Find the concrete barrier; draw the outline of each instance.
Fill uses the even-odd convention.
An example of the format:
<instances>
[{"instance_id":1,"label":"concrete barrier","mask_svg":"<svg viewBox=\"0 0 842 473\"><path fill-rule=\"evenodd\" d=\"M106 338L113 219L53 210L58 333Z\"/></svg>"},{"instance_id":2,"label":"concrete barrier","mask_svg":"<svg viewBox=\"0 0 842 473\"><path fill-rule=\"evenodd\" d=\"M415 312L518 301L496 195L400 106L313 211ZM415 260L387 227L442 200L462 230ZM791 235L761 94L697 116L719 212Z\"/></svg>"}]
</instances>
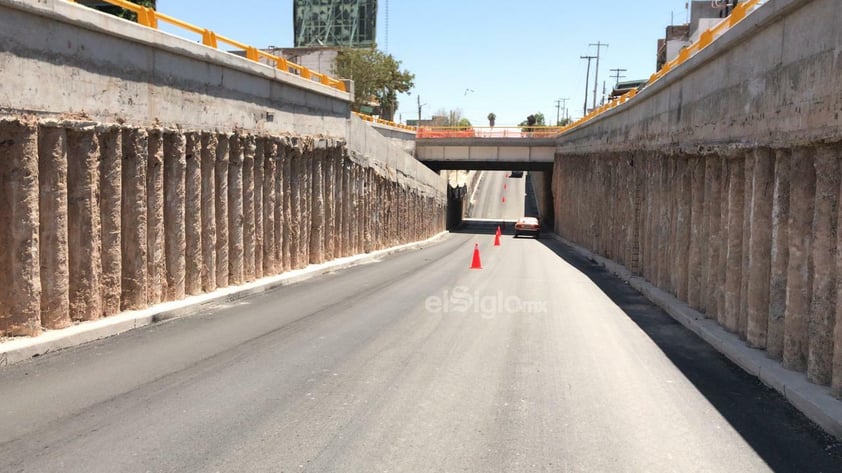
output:
<instances>
[{"instance_id":1,"label":"concrete barrier","mask_svg":"<svg viewBox=\"0 0 842 473\"><path fill-rule=\"evenodd\" d=\"M202 130L243 128L268 133L292 132L303 135L322 134L345 139L352 95L250 60L152 29L72 3L60 0L0 0L0 80L4 85L0 92L0 114L28 113L42 116L82 118L105 123L130 123L145 127L158 126Z\"/></svg>"}]
</instances>

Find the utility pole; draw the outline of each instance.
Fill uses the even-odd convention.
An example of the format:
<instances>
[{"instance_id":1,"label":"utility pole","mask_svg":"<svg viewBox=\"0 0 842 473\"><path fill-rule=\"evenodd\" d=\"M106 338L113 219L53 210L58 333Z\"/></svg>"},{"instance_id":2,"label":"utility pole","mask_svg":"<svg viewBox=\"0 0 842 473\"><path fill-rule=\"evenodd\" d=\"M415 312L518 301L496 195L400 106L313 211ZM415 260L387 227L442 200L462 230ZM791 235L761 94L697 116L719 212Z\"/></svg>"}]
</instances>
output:
<instances>
[{"instance_id":1,"label":"utility pole","mask_svg":"<svg viewBox=\"0 0 842 473\"><path fill-rule=\"evenodd\" d=\"M621 78L625 78L627 76L620 75L621 72L625 72L628 70L626 69L617 68L615 69L611 69L609 70L615 74L611 77L615 77L615 86L619 83L619 79Z\"/></svg>"},{"instance_id":2,"label":"utility pole","mask_svg":"<svg viewBox=\"0 0 842 473\"><path fill-rule=\"evenodd\" d=\"M570 99L568 98L560 98L556 100L557 115L557 119L556 124L560 123L561 114L559 113L560 109L565 111L564 115L563 115L566 121L566 102Z\"/></svg>"},{"instance_id":3,"label":"utility pole","mask_svg":"<svg viewBox=\"0 0 842 473\"><path fill-rule=\"evenodd\" d=\"M587 114L588 92L589 80L589 75L591 60L598 58L595 56L580 56L580 59L587 59L588 63L586 75L585 92L585 96L583 110L583 116ZM594 90L594 94L596 94L596 87ZM595 98L594 100L594 109L595 107Z\"/></svg>"},{"instance_id":4,"label":"utility pole","mask_svg":"<svg viewBox=\"0 0 842 473\"><path fill-rule=\"evenodd\" d=\"M596 44L592 43L588 46L596 46L597 48L596 60L595 77L594 87L593 108L596 108L596 98L598 91L598 85L599 63L601 47L608 47L609 45L605 43L601 43L599 40Z\"/></svg>"},{"instance_id":5,"label":"utility pole","mask_svg":"<svg viewBox=\"0 0 842 473\"><path fill-rule=\"evenodd\" d=\"M421 124L422 106L421 102L420 95L417 96L418 112L418 121L416 126L420 128Z\"/></svg>"}]
</instances>

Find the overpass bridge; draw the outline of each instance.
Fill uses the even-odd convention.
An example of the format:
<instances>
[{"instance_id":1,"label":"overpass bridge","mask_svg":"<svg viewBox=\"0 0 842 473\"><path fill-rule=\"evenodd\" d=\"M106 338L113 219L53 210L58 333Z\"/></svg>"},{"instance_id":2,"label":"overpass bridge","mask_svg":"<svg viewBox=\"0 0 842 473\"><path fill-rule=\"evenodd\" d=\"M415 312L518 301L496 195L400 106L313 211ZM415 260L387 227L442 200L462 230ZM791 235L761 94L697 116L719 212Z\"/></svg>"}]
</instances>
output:
<instances>
[{"instance_id":1,"label":"overpass bridge","mask_svg":"<svg viewBox=\"0 0 842 473\"><path fill-rule=\"evenodd\" d=\"M195 26L201 41L179 39L150 29L161 16L143 10L141 27L58 0L0 0L0 112L0 219L0 246L14 249L0 254L0 336L31 335L228 287L436 235L444 228L446 186L434 168L535 169L545 176L556 233L662 303L698 333L778 390L827 430L842 437L842 304L839 227L842 122L839 25L842 4L834 0L743 1L733 14L652 77L646 89L597 110L556 136L417 136L418 161L350 113L350 84L291 66L245 45L248 57L239 59L215 49L220 35ZM424 304L416 286L443 278L455 285L482 274L460 274L459 252L474 234L404 261L421 268L443 260L449 272L407 271L396 262L384 276L361 271L347 281L343 294L383 294L381 288L411 274L413 283L397 286L398 301L367 299L377 310L343 314L343 329L326 334L336 351L320 359L366 359L390 346L409 364L425 354L424 337L456 318L439 315L397 320L413 304ZM467 326L517 348L502 359L500 350L486 347L475 359L518 363L497 368L525 385L536 382L521 355L546 356L567 333L559 323L585 319L564 310L565 297L579 297L558 279L581 289L583 280L555 265L539 283L564 316L552 319L511 319ZM681 417L688 414L673 397L647 403L647 386L665 380L632 376L632 355L599 359L624 386L635 386L647 423L667 404ZM306 333L294 346L313 351L322 332L308 331L330 311L316 304L328 289L305 293L281 307L308 307L310 318L292 321ZM614 305L586 306L602 326L577 326L582 335L610 330L616 344L588 337L590 346L623 346L624 336L636 336L611 325ZM412 342L387 341L362 348L343 344L373 340L400 325ZM536 268L555 258L539 246L518 246L510 262L529 252ZM540 334L545 327L558 339L507 338L509 325ZM531 273L495 288L534 287ZM271 347L286 346L287 329L274 326ZM560 401L547 386L535 386L546 406ZM699 410L710 408L690 384L678 394L695 396ZM453 326L441 345L449 350L462 333ZM370 320L387 329L371 335L360 327ZM240 339L260 345L261 335L256 327ZM670 364L658 353L645 359L648 366ZM201 364L214 354L199 353L191 366ZM378 379L380 365L369 365L370 379ZM454 405L441 416L477 406ZM700 426L696 439L717 437ZM511 392L491 383L483 392ZM635 409L616 408L611 412L620 418ZM727 444L738 444L740 436L730 430ZM403 379L397 368L382 380ZM431 379L435 370L423 370L416 378ZM388 438L411 438L401 431L389 432ZM513 401L488 398L487 407ZM554 352L545 366L567 357ZM434 360L450 360L446 351L437 351ZM327 364L311 372L339 372ZM588 394L601 397L607 389L598 386ZM489 256L490 268L504 260ZM595 290L587 304L604 296Z\"/></svg>"},{"instance_id":2,"label":"overpass bridge","mask_svg":"<svg viewBox=\"0 0 842 473\"><path fill-rule=\"evenodd\" d=\"M415 143L417 159L435 171L446 169L481 170L512 170L551 171L555 157L556 142L561 129L557 127L502 127L473 127L466 129L451 127L440 127L422 128L417 131Z\"/></svg>"}]
</instances>

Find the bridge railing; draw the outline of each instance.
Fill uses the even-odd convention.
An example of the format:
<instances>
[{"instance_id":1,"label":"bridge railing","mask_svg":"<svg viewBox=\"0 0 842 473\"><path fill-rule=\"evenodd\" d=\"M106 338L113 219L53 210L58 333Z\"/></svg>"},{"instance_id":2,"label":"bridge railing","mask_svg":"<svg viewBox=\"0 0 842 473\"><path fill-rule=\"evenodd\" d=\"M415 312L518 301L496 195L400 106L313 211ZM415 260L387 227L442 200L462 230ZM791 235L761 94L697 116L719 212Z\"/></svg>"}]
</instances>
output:
<instances>
[{"instance_id":1,"label":"bridge railing","mask_svg":"<svg viewBox=\"0 0 842 473\"><path fill-rule=\"evenodd\" d=\"M550 138L558 135L564 131L567 127L529 126L525 126L463 127L422 127L418 128L416 138Z\"/></svg>"},{"instance_id":2,"label":"bridge railing","mask_svg":"<svg viewBox=\"0 0 842 473\"><path fill-rule=\"evenodd\" d=\"M395 128L412 132L416 132L416 127L406 125L382 119L378 117L373 116L357 112L351 112L360 118L365 121Z\"/></svg>"},{"instance_id":3,"label":"bridge railing","mask_svg":"<svg viewBox=\"0 0 842 473\"><path fill-rule=\"evenodd\" d=\"M193 25L155 10L124 0L101 0L104 2L134 12L137 16L138 23L149 28L158 29L158 22L161 21L201 36L202 44L217 49L220 42L243 50L247 59L257 62L268 61L281 71L301 77L347 93L345 82L291 62L282 57L273 55L246 44L218 34L213 31ZM75 4L77 0L65 0Z\"/></svg>"}]
</instances>

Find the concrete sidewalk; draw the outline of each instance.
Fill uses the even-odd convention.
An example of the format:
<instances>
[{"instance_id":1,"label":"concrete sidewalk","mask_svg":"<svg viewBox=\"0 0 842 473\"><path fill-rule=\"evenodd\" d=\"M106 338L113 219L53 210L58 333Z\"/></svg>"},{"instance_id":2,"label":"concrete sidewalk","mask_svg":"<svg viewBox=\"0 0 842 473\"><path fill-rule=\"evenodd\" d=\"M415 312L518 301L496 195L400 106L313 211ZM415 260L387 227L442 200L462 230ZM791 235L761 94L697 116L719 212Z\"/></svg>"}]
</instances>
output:
<instances>
[{"instance_id":1,"label":"concrete sidewalk","mask_svg":"<svg viewBox=\"0 0 842 473\"><path fill-rule=\"evenodd\" d=\"M240 299L306 280L311 278L362 264L377 262L380 258L403 251L421 248L438 241L449 232L442 232L429 239L359 255L342 258L273 276L259 279L246 284L218 289L213 292L190 296L178 301L166 302L140 310L128 311L112 316L93 321L82 322L64 329L45 331L37 337L27 337L13 338L0 343L0 367L18 362L33 357L122 333L134 329L170 319L192 315L217 305L224 304Z\"/></svg>"},{"instance_id":2,"label":"concrete sidewalk","mask_svg":"<svg viewBox=\"0 0 842 473\"><path fill-rule=\"evenodd\" d=\"M795 407L811 420L842 441L842 401L831 396L829 387L816 385L808 381L805 374L786 369L777 361L767 357L764 351L750 348L734 334L727 331L715 321L706 317L701 313L691 308L670 294L656 287L644 279L634 275L624 266L593 253L555 234L551 234L555 239L568 246L583 256L595 262L630 285L688 329L696 334L729 359L747 372L757 377L765 384L779 392Z\"/></svg>"}]
</instances>

